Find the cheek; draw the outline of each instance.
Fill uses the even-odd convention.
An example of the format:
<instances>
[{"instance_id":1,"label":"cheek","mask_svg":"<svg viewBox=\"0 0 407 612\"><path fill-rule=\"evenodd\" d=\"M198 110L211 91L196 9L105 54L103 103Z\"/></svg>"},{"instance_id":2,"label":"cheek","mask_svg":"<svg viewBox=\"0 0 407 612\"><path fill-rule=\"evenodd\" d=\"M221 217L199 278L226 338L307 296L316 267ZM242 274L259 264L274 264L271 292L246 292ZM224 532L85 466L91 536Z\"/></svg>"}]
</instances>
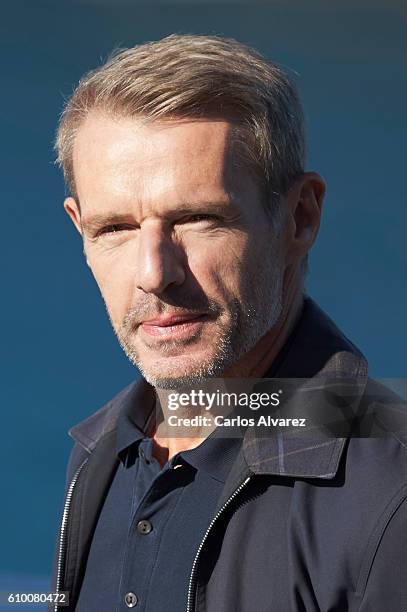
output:
<instances>
[{"instance_id":1,"label":"cheek","mask_svg":"<svg viewBox=\"0 0 407 612\"><path fill-rule=\"evenodd\" d=\"M211 237L200 244L196 241L187 251L188 265L193 276L208 295L221 294L225 296L229 295L240 296L243 278L246 274L246 269L250 256L250 242L248 236L241 231L236 235L225 235L224 239L211 240Z\"/></svg>"},{"instance_id":2,"label":"cheek","mask_svg":"<svg viewBox=\"0 0 407 612\"><path fill-rule=\"evenodd\" d=\"M91 270L110 315L114 324L121 324L123 318L132 304L132 297L134 290L135 275L126 261L120 260L117 258L111 258L107 261L105 258L89 255L88 259Z\"/></svg>"}]
</instances>

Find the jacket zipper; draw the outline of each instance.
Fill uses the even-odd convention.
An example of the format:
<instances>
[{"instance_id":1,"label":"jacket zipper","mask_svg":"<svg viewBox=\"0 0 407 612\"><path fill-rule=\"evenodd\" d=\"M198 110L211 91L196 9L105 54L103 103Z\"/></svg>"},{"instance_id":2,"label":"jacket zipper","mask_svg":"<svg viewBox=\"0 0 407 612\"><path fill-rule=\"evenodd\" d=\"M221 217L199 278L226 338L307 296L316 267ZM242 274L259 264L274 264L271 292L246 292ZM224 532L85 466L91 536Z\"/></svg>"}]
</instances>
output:
<instances>
[{"instance_id":1,"label":"jacket zipper","mask_svg":"<svg viewBox=\"0 0 407 612\"><path fill-rule=\"evenodd\" d=\"M67 529L70 507L75 486L81 472L88 460L87 457L77 469L70 483L66 496L61 523L58 556L57 568L56 589L55 591L58 595L62 590L62 578L64 569L67 539ZM54 612L57 612L60 607L57 601L54 606Z\"/></svg>"},{"instance_id":2,"label":"jacket zipper","mask_svg":"<svg viewBox=\"0 0 407 612\"><path fill-rule=\"evenodd\" d=\"M193 612L195 606L192 601L195 592L196 572L200 554L209 534L215 523L227 507L246 485L251 480L252 476L250 475L244 480L222 506L211 521L207 529L197 550L197 552L193 562L189 581L187 605L187 612Z\"/></svg>"}]
</instances>

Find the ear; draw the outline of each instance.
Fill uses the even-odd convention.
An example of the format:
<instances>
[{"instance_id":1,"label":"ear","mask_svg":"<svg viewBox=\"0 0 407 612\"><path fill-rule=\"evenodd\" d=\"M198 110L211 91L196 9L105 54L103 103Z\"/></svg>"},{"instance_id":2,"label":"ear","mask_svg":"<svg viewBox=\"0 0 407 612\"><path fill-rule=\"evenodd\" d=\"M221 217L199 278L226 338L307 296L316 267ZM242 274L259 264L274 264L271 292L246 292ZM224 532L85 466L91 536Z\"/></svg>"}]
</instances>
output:
<instances>
[{"instance_id":1,"label":"ear","mask_svg":"<svg viewBox=\"0 0 407 612\"><path fill-rule=\"evenodd\" d=\"M82 235L81 217L78 205L74 198L69 197L64 200L64 209L68 214L75 226L79 233Z\"/></svg>"},{"instance_id":2,"label":"ear","mask_svg":"<svg viewBox=\"0 0 407 612\"><path fill-rule=\"evenodd\" d=\"M81 222L81 217L78 205L74 198L69 197L64 200L64 207L79 233L83 237L82 227ZM90 267L85 248L83 248L83 252L85 256L87 265Z\"/></svg>"},{"instance_id":3,"label":"ear","mask_svg":"<svg viewBox=\"0 0 407 612\"><path fill-rule=\"evenodd\" d=\"M301 175L290 189L286 196L286 204L289 217L289 234L287 238L288 259L290 264L302 259L308 252L311 248L317 236L320 227L322 207L326 188L325 182L319 174L312 172L308 172Z\"/></svg>"}]
</instances>

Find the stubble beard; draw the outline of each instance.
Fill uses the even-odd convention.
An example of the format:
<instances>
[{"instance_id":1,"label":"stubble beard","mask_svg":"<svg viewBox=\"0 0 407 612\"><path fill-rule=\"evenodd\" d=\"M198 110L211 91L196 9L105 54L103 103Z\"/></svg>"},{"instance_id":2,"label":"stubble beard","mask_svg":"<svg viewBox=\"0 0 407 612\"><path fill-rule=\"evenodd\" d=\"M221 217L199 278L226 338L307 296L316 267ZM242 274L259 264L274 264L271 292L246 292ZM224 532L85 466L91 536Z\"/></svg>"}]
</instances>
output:
<instances>
[{"instance_id":1,"label":"stubble beard","mask_svg":"<svg viewBox=\"0 0 407 612\"><path fill-rule=\"evenodd\" d=\"M152 371L144 365L142 357L134 342L135 335L134 326L135 313L130 309L118 330L113 323L106 305L106 310L119 343L130 362L136 367L147 382L156 388L172 390L200 385L205 379L221 377L226 370L253 348L263 335L276 325L281 315L283 307L283 272L278 254L274 248L271 256L262 258L263 268L260 262L255 274L251 271L245 274L241 301L234 299L228 304L229 316L228 324L221 322L219 315L226 310L215 301L208 300L211 312L217 315L217 333L211 336L211 347L217 346L212 356L191 367L191 358L186 357L183 365L179 364L174 367L174 374L161 375ZM181 347L185 345L174 340L163 345L161 354L170 353L177 345Z\"/></svg>"}]
</instances>

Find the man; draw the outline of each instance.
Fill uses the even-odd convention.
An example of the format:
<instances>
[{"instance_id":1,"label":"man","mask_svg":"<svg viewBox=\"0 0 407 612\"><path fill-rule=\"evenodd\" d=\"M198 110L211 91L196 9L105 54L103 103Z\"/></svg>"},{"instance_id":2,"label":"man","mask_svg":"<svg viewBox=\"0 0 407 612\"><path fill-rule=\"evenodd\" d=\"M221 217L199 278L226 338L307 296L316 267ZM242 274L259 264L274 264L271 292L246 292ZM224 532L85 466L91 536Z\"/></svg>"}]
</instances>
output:
<instances>
[{"instance_id":1,"label":"man","mask_svg":"<svg viewBox=\"0 0 407 612\"><path fill-rule=\"evenodd\" d=\"M241 427L229 437L191 417L187 435L170 434L168 393L218 380L337 377L367 382L367 360L304 292L307 255L318 233L325 185L319 174L304 171L304 138L301 106L292 84L276 66L237 41L205 36L172 36L118 53L80 82L62 115L55 147L71 194L63 205L83 239L84 253L104 299L111 323L124 352L143 375L97 412L69 431L75 442L68 469L66 497L55 559L53 590L70 592L70 610L85 612L136 609L147 611L277 611L405 610L407 460L404 444L395 437L367 440L316 434L312 444L307 436L262 435L253 427ZM179 418L208 415L208 411L187 401L176 413Z\"/></svg>"}]
</instances>

